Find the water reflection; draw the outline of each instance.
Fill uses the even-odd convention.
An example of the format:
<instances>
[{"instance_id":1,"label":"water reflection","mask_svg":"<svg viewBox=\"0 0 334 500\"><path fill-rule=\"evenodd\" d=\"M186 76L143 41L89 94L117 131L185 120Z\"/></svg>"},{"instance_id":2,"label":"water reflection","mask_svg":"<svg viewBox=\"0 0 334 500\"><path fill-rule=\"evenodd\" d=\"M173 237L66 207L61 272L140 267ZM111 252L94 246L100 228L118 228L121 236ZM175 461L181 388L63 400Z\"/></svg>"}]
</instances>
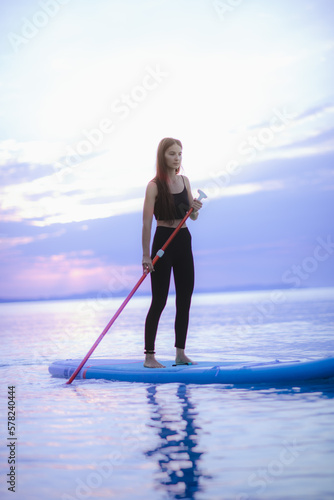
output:
<instances>
[{"instance_id":1,"label":"water reflection","mask_svg":"<svg viewBox=\"0 0 334 500\"><path fill-rule=\"evenodd\" d=\"M158 443L151 449L147 450L144 455L150 459L154 458L158 471L155 475L156 488L164 493L164 499L184 499L195 500L204 493L206 480L214 480L214 477L204 474L203 469L205 451L201 450L199 444L203 430L198 424L199 414L195 405L190 399L194 388L183 384L177 385L173 384L168 387L159 385L147 386L146 391L147 400L152 410L149 425L157 430ZM232 387L216 386L215 391L219 392L239 394L241 399L252 401L255 392L259 398L259 404L266 398L272 399L276 403L278 399L286 400L287 397L299 402L308 399L314 401L314 395L321 399L333 398L334 394L333 379L312 384L307 383L292 387L274 387L262 385L255 387Z\"/></svg>"},{"instance_id":2,"label":"water reflection","mask_svg":"<svg viewBox=\"0 0 334 500\"><path fill-rule=\"evenodd\" d=\"M195 499L197 492L204 491L200 482L201 478L211 478L202 474L200 467L200 460L203 453L198 450L198 432L201 428L196 425L195 418L197 414L189 396L189 388L185 385L178 385L175 396L169 394L166 399L166 391L159 395L158 390L159 386L148 386L147 391L147 397L149 404L155 406L151 418L151 425L159 430L158 435L161 441L155 448L146 452L144 456L151 457L156 456L159 469L156 480L158 489L163 488L168 498L180 499L185 498L190 500Z\"/></svg>"}]
</instances>

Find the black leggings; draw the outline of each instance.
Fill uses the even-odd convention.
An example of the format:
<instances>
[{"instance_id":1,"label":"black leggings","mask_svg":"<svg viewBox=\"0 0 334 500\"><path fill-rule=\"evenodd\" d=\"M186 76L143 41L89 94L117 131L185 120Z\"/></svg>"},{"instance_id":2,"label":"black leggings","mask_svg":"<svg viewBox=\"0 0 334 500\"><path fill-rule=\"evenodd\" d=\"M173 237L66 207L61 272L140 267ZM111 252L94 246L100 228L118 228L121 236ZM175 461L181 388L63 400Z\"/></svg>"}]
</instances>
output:
<instances>
[{"instance_id":1,"label":"black leggings","mask_svg":"<svg viewBox=\"0 0 334 500\"><path fill-rule=\"evenodd\" d=\"M175 347L183 349L185 348L189 319L189 312L194 284L194 267L191 243L191 235L188 228L182 228L169 245L165 251L165 253L154 266L155 271L151 273L152 302L146 318L145 327L145 350L154 350L155 341L159 320L167 301L170 282L171 269L173 268L176 296L175 339ZM152 248L152 259L170 236L174 230L173 228L158 226L155 233Z\"/></svg>"}]
</instances>

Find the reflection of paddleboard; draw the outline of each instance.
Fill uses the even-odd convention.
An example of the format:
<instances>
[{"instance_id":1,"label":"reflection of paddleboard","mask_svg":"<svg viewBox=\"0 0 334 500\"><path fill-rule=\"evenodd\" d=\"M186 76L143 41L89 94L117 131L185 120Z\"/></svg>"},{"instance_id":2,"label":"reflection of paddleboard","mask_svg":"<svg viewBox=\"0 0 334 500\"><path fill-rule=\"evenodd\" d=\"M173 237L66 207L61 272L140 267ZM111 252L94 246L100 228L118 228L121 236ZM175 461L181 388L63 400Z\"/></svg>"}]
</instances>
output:
<instances>
[{"instance_id":1,"label":"reflection of paddleboard","mask_svg":"<svg viewBox=\"0 0 334 500\"><path fill-rule=\"evenodd\" d=\"M302 381L334 377L334 357L304 362L282 362L278 361L258 363L254 362L199 362L195 365L189 365L173 366L174 361L160 361L167 367L151 369L143 367L143 360L92 359L87 361L86 365L79 371L78 378L85 379L102 379L118 381L153 383L176 383L213 384L245 384ZM52 363L48 369L53 376L68 379L82 360L64 360Z\"/></svg>"}]
</instances>

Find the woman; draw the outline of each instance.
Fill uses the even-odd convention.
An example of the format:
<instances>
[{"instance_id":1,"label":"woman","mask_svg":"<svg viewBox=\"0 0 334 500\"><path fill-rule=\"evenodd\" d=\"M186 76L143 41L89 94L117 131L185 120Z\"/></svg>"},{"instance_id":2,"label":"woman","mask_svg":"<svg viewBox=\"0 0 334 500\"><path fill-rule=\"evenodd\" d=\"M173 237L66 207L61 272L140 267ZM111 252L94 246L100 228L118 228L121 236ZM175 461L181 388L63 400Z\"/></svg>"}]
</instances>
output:
<instances>
[{"instance_id":1,"label":"woman","mask_svg":"<svg viewBox=\"0 0 334 500\"><path fill-rule=\"evenodd\" d=\"M147 186L143 212L143 230L142 234L143 256L142 264L144 272L151 272L152 302L145 323L145 359L144 366L150 368L164 368L155 358L154 345L160 316L166 304L169 288L171 269L173 268L176 296L175 340L176 354L176 364L190 364L193 362L184 354L189 318L189 312L194 284L194 268L191 244L191 236L185 223L167 248L164 255L158 261L153 269L152 260L181 221L188 210L193 206L194 210L190 216L191 220L196 220L202 203L193 198L189 181L185 176L179 175L182 158L182 145L180 141L172 138L164 138L159 144L157 153L156 176ZM150 250L151 231L153 214L157 220L157 226L153 242L151 255Z\"/></svg>"}]
</instances>

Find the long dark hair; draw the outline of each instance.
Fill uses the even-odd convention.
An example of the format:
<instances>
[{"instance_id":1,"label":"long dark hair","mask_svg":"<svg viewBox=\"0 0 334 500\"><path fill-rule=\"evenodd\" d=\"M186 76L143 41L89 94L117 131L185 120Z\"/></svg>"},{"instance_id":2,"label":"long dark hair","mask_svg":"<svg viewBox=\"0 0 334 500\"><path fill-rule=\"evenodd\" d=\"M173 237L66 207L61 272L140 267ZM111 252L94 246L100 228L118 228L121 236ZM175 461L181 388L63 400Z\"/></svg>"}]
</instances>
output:
<instances>
[{"instance_id":1,"label":"long dark hair","mask_svg":"<svg viewBox=\"0 0 334 500\"><path fill-rule=\"evenodd\" d=\"M170 191L167 183L168 175L167 173L168 169L165 157L166 150L173 145L176 144L182 148L182 144L180 140L168 137L161 140L158 146L156 166L156 175L154 179L158 189L158 194L155 207L155 210L160 219L169 221L173 224L175 217L175 207L173 197ZM178 174L180 170L180 166L176 172Z\"/></svg>"}]
</instances>

